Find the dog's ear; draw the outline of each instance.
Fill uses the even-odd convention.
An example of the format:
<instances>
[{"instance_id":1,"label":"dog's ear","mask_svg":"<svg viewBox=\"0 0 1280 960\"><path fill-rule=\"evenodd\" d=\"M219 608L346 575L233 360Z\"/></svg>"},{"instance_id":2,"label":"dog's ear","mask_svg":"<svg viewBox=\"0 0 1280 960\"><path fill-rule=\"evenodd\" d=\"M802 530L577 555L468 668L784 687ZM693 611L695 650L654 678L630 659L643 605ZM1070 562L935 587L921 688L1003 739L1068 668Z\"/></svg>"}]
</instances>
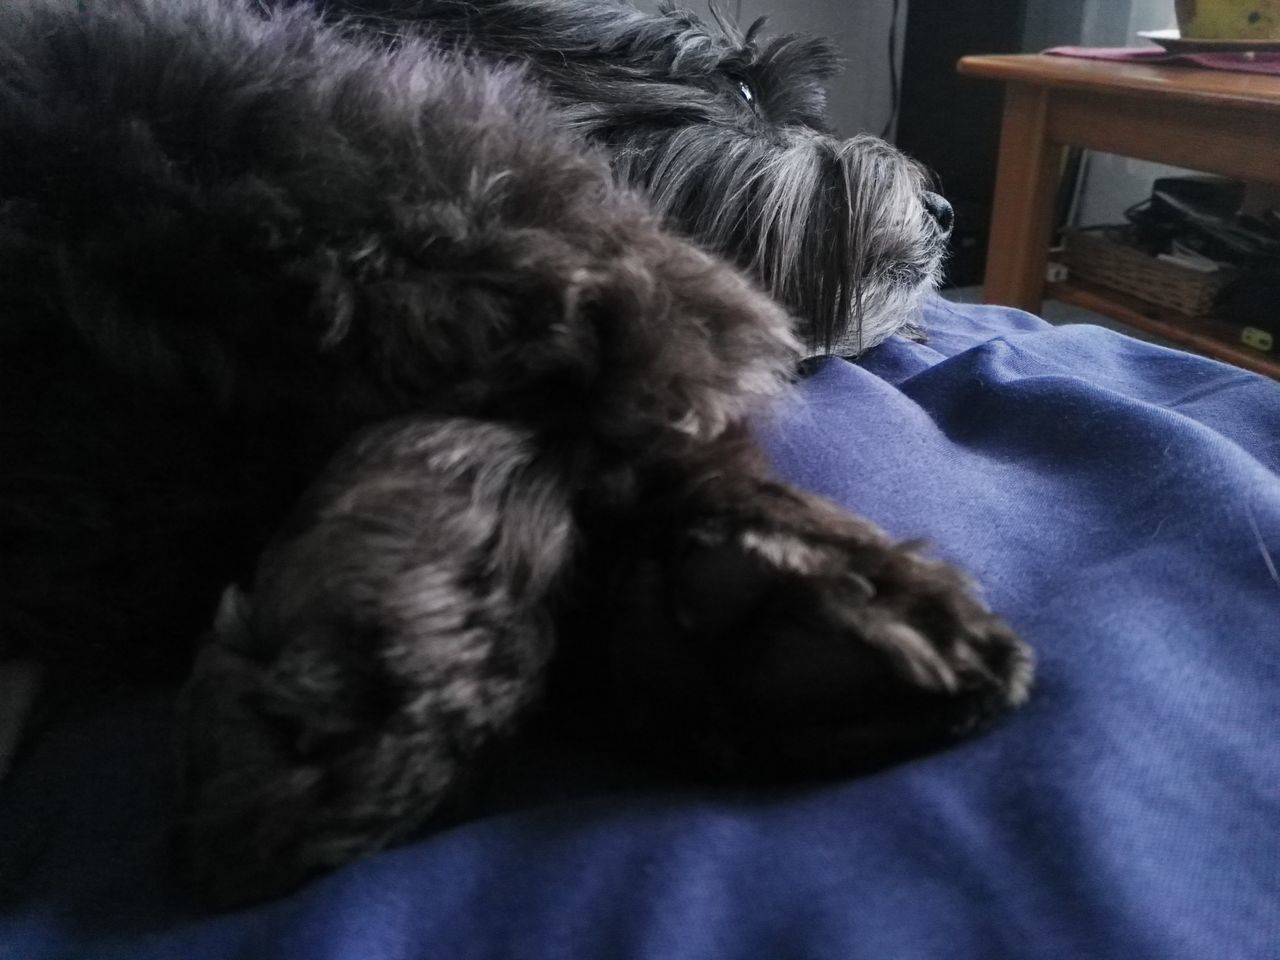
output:
<instances>
[{"instance_id":1,"label":"dog's ear","mask_svg":"<svg viewBox=\"0 0 1280 960\"><path fill-rule=\"evenodd\" d=\"M773 39L758 50L751 63L750 73L764 114L773 123L803 126L822 133L833 132L827 113L828 82L840 72L840 58L836 46L824 38L798 35L788 35Z\"/></svg>"}]
</instances>

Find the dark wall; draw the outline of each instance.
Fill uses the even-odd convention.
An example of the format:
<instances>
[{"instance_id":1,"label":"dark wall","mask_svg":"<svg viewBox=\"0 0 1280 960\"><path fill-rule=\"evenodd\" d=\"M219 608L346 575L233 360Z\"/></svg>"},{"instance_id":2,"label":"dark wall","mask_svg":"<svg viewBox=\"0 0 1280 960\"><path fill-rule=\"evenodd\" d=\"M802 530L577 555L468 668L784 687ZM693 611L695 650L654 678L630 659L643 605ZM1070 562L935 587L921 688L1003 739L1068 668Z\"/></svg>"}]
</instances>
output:
<instances>
[{"instance_id":1,"label":"dark wall","mask_svg":"<svg viewBox=\"0 0 1280 960\"><path fill-rule=\"evenodd\" d=\"M897 145L935 171L941 192L953 203L957 217L948 272L949 283L960 286L982 282L1004 95L1000 84L959 77L955 65L962 56L977 53L1010 53L1023 51L1027 22L1027 0L910 0L903 57L901 114L896 135Z\"/></svg>"},{"instance_id":2,"label":"dark wall","mask_svg":"<svg viewBox=\"0 0 1280 960\"><path fill-rule=\"evenodd\" d=\"M1097 21L1100 13L1103 19L1126 12L1130 0L1025 0L1025 26L1023 40L1023 50L1033 52L1054 46L1078 44L1083 39L1087 20ZM1154 0L1166 3L1171 10L1173 5L1166 0Z\"/></svg>"}]
</instances>

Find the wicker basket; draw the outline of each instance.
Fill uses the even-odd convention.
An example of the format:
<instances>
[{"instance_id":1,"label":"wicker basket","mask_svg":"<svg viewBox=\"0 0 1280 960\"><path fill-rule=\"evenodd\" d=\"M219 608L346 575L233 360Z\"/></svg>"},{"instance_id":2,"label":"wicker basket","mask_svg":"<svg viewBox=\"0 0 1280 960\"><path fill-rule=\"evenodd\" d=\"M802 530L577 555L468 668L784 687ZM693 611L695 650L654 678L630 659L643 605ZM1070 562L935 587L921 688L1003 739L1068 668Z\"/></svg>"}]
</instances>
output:
<instances>
[{"instance_id":1,"label":"wicker basket","mask_svg":"<svg viewBox=\"0 0 1280 960\"><path fill-rule=\"evenodd\" d=\"M1095 227L1067 232L1064 238L1065 260L1074 278L1108 287L1190 317L1211 315L1215 297L1228 278L1224 272L1206 273L1161 260L1123 242L1124 227Z\"/></svg>"}]
</instances>

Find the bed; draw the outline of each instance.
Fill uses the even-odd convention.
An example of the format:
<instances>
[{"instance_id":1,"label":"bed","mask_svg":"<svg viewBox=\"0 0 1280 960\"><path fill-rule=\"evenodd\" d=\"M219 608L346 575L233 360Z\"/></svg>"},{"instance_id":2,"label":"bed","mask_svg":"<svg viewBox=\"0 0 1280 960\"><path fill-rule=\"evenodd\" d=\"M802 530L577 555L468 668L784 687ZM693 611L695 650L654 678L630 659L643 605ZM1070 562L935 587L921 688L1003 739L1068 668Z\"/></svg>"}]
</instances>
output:
<instances>
[{"instance_id":1,"label":"bed","mask_svg":"<svg viewBox=\"0 0 1280 960\"><path fill-rule=\"evenodd\" d=\"M545 742L504 766L474 818L322 879L287 899L242 912L209 916L190 904L171 869L165 838L171 800L168 699L122 693L82 707L42 735L0 791L0 958L376 960L383 958L691 958L838 958L844 960L1119 958L1278 960L1280 946L1280 385L1233 368L1087 326L1054 327L1018 311L936 302L927 307L928 344L893 340L859 362L816 361L793 400L759 427L781 473L965 565L1039 654L1039 681L1031 704L987 735L862 778L768 790L697 787L589 749Z\"/></svg>"}]
</instances>

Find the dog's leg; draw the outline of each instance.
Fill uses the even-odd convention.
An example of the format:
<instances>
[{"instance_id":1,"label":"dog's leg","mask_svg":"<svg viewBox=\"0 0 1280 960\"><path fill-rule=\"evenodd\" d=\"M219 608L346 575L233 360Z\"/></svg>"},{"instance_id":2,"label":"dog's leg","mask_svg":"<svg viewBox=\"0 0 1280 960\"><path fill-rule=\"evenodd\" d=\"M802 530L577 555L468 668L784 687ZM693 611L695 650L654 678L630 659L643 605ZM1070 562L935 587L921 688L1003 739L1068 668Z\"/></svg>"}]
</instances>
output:
<instances>
[{"instance_id":1,"label":"dog's leg","mask_svg":"<svg viewBox=\"0 0 1280 960\"><path fill-rule=\"evenodd\" d=\"M573 546L572 522L561 478L524 431L466 420L406 420L369 430L338 455L261 560L251 599L230 591L183 697L184 847L193 872L209 898L224 904L282 893L311 874L383 848L418 829L454 797L461 782L487 746L506 735L539 694L552 644L549 605Z\"/></svg>"},{"instance_id":2,"label":"dog's leg","mask_svg":"<svg viewBox=\"0 0 1280 960\"><path fill-rule=\"evenodd\" d=\"M726 437L674 462L642 514L647 528L634 538L637 559L618 579L606 618L613 617L612 693L616 715L634 741L707 773L753 778L836 774L879 765L974 731L1027 698L1032 672L1030 652L978 598L966 577L911 545L896 545L878 528L819 499L770 480L748 442Z\"/></svg>"}]
</instances>

